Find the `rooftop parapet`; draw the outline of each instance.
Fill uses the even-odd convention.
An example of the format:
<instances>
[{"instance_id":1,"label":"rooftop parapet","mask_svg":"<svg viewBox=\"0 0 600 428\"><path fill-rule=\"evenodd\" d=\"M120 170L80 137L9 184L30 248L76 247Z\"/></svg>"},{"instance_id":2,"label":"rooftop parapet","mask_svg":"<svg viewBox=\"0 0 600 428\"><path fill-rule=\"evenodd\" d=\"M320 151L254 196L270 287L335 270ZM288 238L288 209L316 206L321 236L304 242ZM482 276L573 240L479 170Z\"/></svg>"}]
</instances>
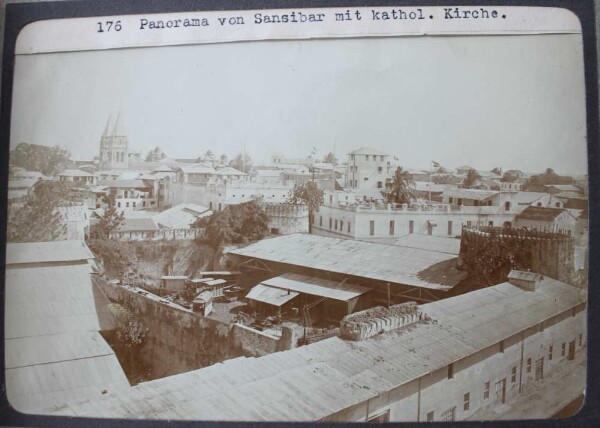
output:
<instances>
[{"instance_id":1,"label":"rooftop parapet","mask_svg":"<svg viewBox=\"0 0 600 428\"><path fill-rule=\"evenodd\" d=\"M390 308L377 307L358 312L344 317L340 324L341 338L353 341L361 341L374 336L412 324L421 320L422 315L420 310L415 302L408 302L388 307Z\"/></svg>"}]
</instances>

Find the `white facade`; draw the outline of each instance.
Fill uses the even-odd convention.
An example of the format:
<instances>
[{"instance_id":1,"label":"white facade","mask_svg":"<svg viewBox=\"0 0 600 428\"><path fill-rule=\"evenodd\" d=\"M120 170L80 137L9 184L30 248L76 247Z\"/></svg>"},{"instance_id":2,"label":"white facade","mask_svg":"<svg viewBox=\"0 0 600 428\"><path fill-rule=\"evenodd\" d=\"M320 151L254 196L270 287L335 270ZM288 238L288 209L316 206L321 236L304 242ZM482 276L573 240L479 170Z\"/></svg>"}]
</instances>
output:
<instances>
[{"instance_id":1,"label":"white facade","mask_svg":"<svg viewBox=\"0 0 600 428\"><path fill-rule=\"evenodd\" d=\"M393 176L394 171L391 163L389 155L374 149L360 148L349 153L346 168L346 187L354 189L384 189L386 186L386 181Z\"/></svg>"}]
</instances>

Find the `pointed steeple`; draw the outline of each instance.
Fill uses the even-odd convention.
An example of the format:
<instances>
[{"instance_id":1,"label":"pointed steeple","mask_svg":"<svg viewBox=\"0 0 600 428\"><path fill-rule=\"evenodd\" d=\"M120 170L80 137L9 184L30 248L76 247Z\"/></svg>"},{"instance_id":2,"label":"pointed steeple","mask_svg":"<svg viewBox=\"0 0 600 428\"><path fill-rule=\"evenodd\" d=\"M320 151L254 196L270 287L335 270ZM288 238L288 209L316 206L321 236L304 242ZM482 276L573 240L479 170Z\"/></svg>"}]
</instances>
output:
<instances>
[{"instance_id":1,"label":"pointed steeple","mask_svg":"<svg viewBox=\"0 0 600 428\"><path fill-rule=\"evenodd\" d=\"M106 125L104 131L102 135L102 137L107 137L109 134L110 125L111 125L112 116L113 115L109 114Z\"/></svg>"},{"instance_id":2,"label":"pointed steeple","mask_svg":"<svg viewBox=\"0 0 600 428\"><path fill-rule=\"evenodd\" d=\"M125 135L122 129L121 128L121 113L119 110L113 129L112 135L115 136L123 136Z\"/></svg>"}]
</instances>

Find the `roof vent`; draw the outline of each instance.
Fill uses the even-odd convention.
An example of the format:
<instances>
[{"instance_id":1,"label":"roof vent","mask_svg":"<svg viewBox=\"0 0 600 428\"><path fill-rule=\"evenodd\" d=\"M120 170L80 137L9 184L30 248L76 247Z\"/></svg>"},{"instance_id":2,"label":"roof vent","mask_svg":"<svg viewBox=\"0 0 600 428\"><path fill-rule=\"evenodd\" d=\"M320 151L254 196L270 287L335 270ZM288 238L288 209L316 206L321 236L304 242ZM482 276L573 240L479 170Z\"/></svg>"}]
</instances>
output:
<instances>
[{"instance_id":1,"label":"roof vent","mask_svg":"<svg viewBox=\"0 0 600 428\"><path fill-rule=\"evenodd\" d=\"M544 279L542 275L536 273L516 270L512 270L509 274L507 278L509 283L518 287L524 290L534 292L539 286L540 282Z\"/></svg>"}]
</instances>

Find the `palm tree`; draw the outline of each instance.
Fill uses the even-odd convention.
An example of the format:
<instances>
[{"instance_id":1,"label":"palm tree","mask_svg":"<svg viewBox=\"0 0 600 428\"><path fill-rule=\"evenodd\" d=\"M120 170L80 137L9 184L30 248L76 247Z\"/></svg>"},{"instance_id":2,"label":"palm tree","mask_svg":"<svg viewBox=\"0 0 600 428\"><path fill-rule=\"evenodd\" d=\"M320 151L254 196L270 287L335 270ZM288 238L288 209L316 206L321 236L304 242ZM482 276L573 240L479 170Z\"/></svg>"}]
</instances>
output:
<instances>
[{"instance_id":1,"label":"palm tree","mask_svg":"<svg viewBox=\"0 0 600 428\"><path fill-rule=\"evenodd\" d=\"M481 178L480 174L474 169L470 169L467 174L464 180L463 181L463 187L467 189L472 188L474 187Z\"/></svg>"},{"instance_id":2,"label":"palm tree","mask_svg":"<svg viewBox=\"0 0 600 428\"><path fill-rule=\"evenodd\" d=\"M391 188L388 194L388 201L403 204L408 203L415 198L412 191L415 185L411 174L403 169L402 167L397 167L391 184Z\"/></svg>"}]
</instances>

